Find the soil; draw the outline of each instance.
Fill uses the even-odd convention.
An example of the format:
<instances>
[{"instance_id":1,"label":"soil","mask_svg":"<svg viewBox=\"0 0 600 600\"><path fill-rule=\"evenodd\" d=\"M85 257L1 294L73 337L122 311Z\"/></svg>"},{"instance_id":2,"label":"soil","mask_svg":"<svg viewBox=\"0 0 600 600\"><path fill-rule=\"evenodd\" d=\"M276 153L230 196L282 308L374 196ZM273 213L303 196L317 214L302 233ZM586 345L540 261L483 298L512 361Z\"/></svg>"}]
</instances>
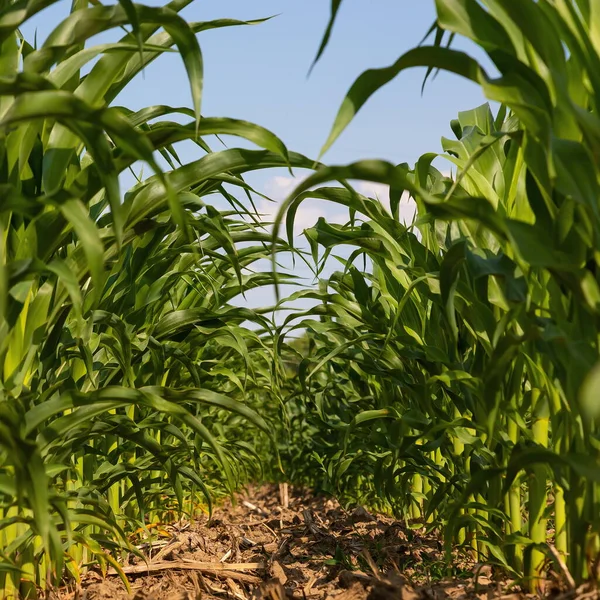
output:
<instances>
[{"instance_id":1,"label":"soil","mask_svg":"<svg viewBox=\"0 0 600 600\"><path fill-rule=\"evenodd\" d=\"M482 600L486 599L517 600L526 597L512 581L495 578L491 568L475 564L466 556L454 552L451 579L443 578L448 571L439 537L408 526L389 517L372 514L360 507L351 512L344 511L335 500L314 496L310 492L289 486L286 495L284 486L263 486L249 489L238 498L235 507L229 501L214 511L212 518L204 517L195 522L177 523L164 528L163 534L141 546L145 560L132 554L123 566L131 588L131 594L114 570L105 577L90 571L77 589L62 589L58 595L59 600L208 600L228 598L239 600ZM564 600L582 595L574 590L566 593L551 585L547 592Z\"/></svg>"}]
</instances>

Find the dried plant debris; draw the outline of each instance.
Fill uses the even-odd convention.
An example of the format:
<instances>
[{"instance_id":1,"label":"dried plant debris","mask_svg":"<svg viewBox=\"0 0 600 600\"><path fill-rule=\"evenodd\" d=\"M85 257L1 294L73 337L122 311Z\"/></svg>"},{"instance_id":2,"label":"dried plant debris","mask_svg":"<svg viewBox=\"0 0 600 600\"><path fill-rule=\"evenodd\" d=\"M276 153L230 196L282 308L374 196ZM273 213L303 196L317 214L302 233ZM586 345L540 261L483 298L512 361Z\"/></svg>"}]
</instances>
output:
<instances>
[{"instance_id":1,"label":"dried plant debris","mask_svg":"<svg viewBox=\"0 0 600 600\"><path fill-rule=\"evenodd\" d=\"M132 588L129 594L114 568L109 570L105 578L91 571L76 589L63 589L58 592L59 600L207 600L229 598L240 600L490 600L516 600L527 597L511 581L497 577L489 566L478 565L466 555L455 552L451 579L443 576L448 572L440 540L435 535L412 529L389 517L372 514L361 506L347 513L335 500L315 496L308 491L288 486L284 493L279 485L251 488L233 505L228 502L215 511L211 519L204 517L195 522L164 526L171 539L148 540L137 547L143 556L131 555L122 567ZM564 600L597 598L595 589L565 590L549 584L548 595Z\"/></svg>"}]
</instances>

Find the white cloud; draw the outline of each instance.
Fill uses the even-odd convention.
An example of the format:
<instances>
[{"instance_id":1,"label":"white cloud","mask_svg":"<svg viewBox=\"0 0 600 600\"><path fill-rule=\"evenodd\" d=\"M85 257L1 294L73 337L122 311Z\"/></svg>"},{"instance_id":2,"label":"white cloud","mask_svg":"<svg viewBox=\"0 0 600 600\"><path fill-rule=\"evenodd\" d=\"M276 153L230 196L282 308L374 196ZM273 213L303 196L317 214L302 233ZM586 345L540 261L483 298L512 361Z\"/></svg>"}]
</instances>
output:
<instances>
[{"instance_id":1,"label":"white cloud","mask_svg":"<svg viewBox=\"0 0 600 600\"><path fill-rule=\"evenodd\" d=\"M315 225L319 217L324 217L328 222L341 223L346 222L347 218L346 214L336 210L336 205L326 201L314 199L307 199L302 202L298 208L294 220L294 232L296 236L301 235L304 230ZM263 193L274 201L262 199L257 208L263 219L268 222L273 221L278 213L281 202L286 199L293 191L307 176L275 176L266 182Z\"/></svg>"},{"instance_id":2,"label":"white cloud","mask_svg":"<svg viewBox=\"0 0 600 600\"><path fill-rule=\"evenodd\" d=\"M381 183L365 181L353 182L354 188L363 195L380 201L387 211L391 213L389 198L389 186ZM401 197L399 209L400 221L406 225L410 225L414 221L416 214L416 203L410 198L408 193L404 192ZM452 178L453 176L451 169L441 169L440 172L443 176Z\"/></svg>"},{"instance_id":3,"label":"white cloud","mask_svg":"<svg viewBox=\"0 0 600 600\"><path fill-rule=\"evenodd\" d=\"M366 181L359 181L353 184L354 188L362 195L373 198L387 201L389 192L389 186L381 183Z\"/></svg>"},{"instance_id":4,"label":"white cloud","mask_svg":"<svg viewBox=\"0 0 600 600\"><path fill-rule=\"evenodd\" d=\"M294 224L294 231L296 236L301 235L304 229L312 227L320 217L326 218L329 222L344 223L348 220L348 215L344 208L323 200L309 199L301 203L296 214ZM309 174L300 176L280 175L272 177L265 183L263 193L274 201L272 202L264 199L259 203L258 210L266 222L274 220L281 203ZM362 181L355 181L351 183L357 191L363 195L380 201L387 211L390 212L389 193L389 186L381 183ZM399 210L401 222L407 225L413 224L416 214L416 205L406 192L401 197ZM452 176L450 170L442 170L443 175Z\"/></svg>"},{"instance_id":5,"label":"white cloud","mask_svg":"<svg viewBox=\"0 0 600 600\"><path fill-rule=\"evenodd\" d=\"M283 201L293 190L299 184L307 178L304 176L274 176L265 184L264 193L275 201Z\"/></svg>"},{"instance_id":6,"label":"white cloud","mask_svg":"<svg viewBox=\"0 0 600 600\"><path fill-rule=\"evenodd\" d=\"M360 181L353 184L355 189L362 195L378 200L385 207L387 211L391 213L389 197L389 186L384 184L374 182ZM401 196L399 209L400 221L406 225L410 225L414 220L416 212L416 205L406 192Z\"/></svg>"}]
</instances>

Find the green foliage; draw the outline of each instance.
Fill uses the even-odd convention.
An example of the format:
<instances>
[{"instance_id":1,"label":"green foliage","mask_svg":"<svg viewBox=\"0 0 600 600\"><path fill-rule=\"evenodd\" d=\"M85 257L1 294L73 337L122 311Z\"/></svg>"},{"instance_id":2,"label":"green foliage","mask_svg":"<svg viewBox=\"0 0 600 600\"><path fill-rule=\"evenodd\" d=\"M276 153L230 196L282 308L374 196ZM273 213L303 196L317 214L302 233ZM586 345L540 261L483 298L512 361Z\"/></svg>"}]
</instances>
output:
<instances>
[{"instance_id":1,"label":"green foliage","mask_svg":"<svg viewBox=\"0 0 600 600\"><path fill-rule=\"evenodd\" d=\"M347 166L323 166L292 152L272 133L250 122L201 115L203 64L197 34L208 29L253 24L231 20L187 24L178 14L191 0L175 0L160 8L121 2L108 6L79 0L39 49L22 38L19 28L53 1L16 1L0 7L0 581L7 595L30 595L93 563L118 565L118 555L160 523L204 509L248 480L286 477L399 516L411 527L440 530L449 552L456 544L538 588L552 543L578 582L591 575L600 544L600 445L598 436L600 165L600 44L598 4L590 0L438 0L433 43L408 51L391 66L362 73L347 94L323 150L333 143L372 94L407 68L445 69L474 81L501 108L494 114L487 104L461 114L451 123L454 139L442 139L442 154L426 154L413 166L366 159ZM249 289L296 281L292 275L258 267L291 249L297 208L308 198L325 199L349 210L344 226L320 220L305 234L319 284L288 297L312 301L313 305L275 322L273 310L240 308L233 301ZM188 76L192 109L153 105L135 112L115 104L115 98L145 66L170 50L180 54ZM242 179L247 172L270 167L317 168L284 203L271 235L251 209L252 188ZM389 207L352 189L347 180L364 180L389 185ZM457 35L475 42L495 66L491 75L472 56L449 47ZM206 136L233 134L260 148L212 151ZM143 162L152 173L122 195L123 175ZM324 52L343 2L332 0L331 18L315 60ZM175 145L195 141L199 158L182 165ZM93 35L125 29L119 41L87 47ZM406 196L417 204L417 219L407 227L400 216ZM327 279L321 275L327 259L342 266ZM436 168L442 158L457 172L451 178ZM287 242L277 233L285 223Z\"/></svg>"},{"instance_id":2,"label":"green foliage","mask_svg":"<svg viewBox=\"0 0 600 600\"><path fill-rule=\"evenodd\" d=\"M489 99L501 104L496 115L486 105L460 114L451 126L456 139L442 139L443 157L455 166L456 177L445 177L432 165L437 155L425 154L413 168L375 160L319 169L290 195L276 221L292 232L295 209L306 197L325 198L348 208L352 219L344 227L320 221L306 235L318 263L343 246L351 250L338 258L343 267L320 285L312 296L322 303L288 324L291 328L307 328L313 350L301 363L292 401L303 425L294 435L298 456L313 452L314 463L303 467L303 477L349 498L388 508L412 522L442 528L448 547L457 542L470 545L479 557L526 577L534 590L540 585L546 546L548 513L555 515L555 544L578 582L593 574L588 568L599 547L598 480L600 465L596 404L599 356L599 189L600 158L598 4L587 0L570 1L438 0L434 44L410 50L389 67L368 70L357 78L343 101L324 150L333 143L372 94L408 67L448 70L478 83ZM344 182L353 178L390 185L388 213L379 202L357 194ZM497 73L489 75L474 57L449 47L455 35L469 39L488 55ZM418 216L412 227L402 225L398 206L404 193L417 202ZM326 45L341 2L333 1L331 19L317 59ZM346 188L312 188L331 181L341 181ZM287 335L288 323L280 331L281 341Z\"/></svg>"},{"instance_id":3,"label":"green foliage","mask_svg":"<svg viewBox=\"0 0 600 600\"><path fill-rule=\"evenodd\" d=\"M1 72L0 83L0 492L1 584L7 595L32 593L36 586L60 582L66 568L77 578L82 564L115 562L115 550L130 549L139 535L151 535L150 526L210 508L211 500L263 475L264 459L254 450L262 443L273 453L273 428L255 409L272 402L280 406L273 380L272 321L260 313L231 303L247 290L272 284L274 276L256 266L271 253L269 236L254 213L230 191L253 192L243 178L244 172L276 166L312 166L311 160L289 152L276 136L257 125L233 119L201 117L202 57L196 33L210 29L250 24L229 19L189 24L177 14L189 1L176 0L160 8L121 2L112 6L74 2L71 13L37 49L22 37L18 28L51 2L5 2L0 12ZM174 49L179 52L188 74L193 110L153 105L135 112L114 104L117 96L149 62ZM213 153L204 137L217 134L235 135L258 145L259 150L231 149ZM119 183L140 161L150 166L151 174L122 196ZM180 163L175 144L187 140L195 141L199 158L189 164ZM113 43L85 46L93 35L125 27L125 36ZM170 121L174 116L190 117L189 124Z\"/></svg>"}]
</instances>

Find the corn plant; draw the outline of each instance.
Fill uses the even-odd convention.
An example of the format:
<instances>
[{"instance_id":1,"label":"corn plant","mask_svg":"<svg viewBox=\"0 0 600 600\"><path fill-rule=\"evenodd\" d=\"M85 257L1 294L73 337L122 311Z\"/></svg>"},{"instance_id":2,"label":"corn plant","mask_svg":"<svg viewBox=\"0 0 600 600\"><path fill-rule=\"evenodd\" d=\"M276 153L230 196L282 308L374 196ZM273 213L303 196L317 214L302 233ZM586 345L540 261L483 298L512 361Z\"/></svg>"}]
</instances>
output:
<instances>
[{"instance_id":1,"label":"corn plant","mask_svg":"<svg viewBox=\"0 0 600 600\"><path fill-rule=\"evenodd\" d=\"M231 302L248 290L273 283L273 275L256 267L271 254L270 239L251 205L252 188L242 179L245 172L277 166L311 167L312 161L289 151L273 133L246 121L201 115L203 64L197 34L210 29L253 24L227 19L189 24L178 14L191 0L175 0L159 8L123 1L110 6L74 0L71 11L38 48L22 37L19 28L55 1L4 2L0 10L0 574L4 597L34 597L40 587L59 584L66 574L78 579L86 565L116 563L119 549L130 549L137 536L151 536L156 524L209 508L211 499L259 476L264 466L252 443L258 437L272 438L272 427L254 410L261 403L278 400L271 384L273 362L272 321L260 312L237 307ZM192 109L154 105L134 112L117 104L119 93L149 64L164 52L178 50L187 71ZM213 151L205 138L221 134L239 136L260 148ZM152 174L121 195L122 175L136 170L141 163L149 167ZM176 144L188 140L195 142L197 158L181 163ZM101 33L108 36L121 28L121 39L90 47L87 40Z\"/></svg>"},{"instance_id":2,"label":"corn plant","mask_svg":"<svg viewBox=\"0 0 600 600\"><path fill-rule=\"evenodd\" d=\"M306 327L314 350L299 363L300 378L293 397L312 424L310 444L330 486L386 505L419 526L441 527L449 547L458 541L479 557L525 578L533 591L541 587L547 562L555 561L557 570L568 570L577 583L597 575L599 458L597 437L599 352L598 220L600 123L597 117L600 7L589 0L481 0L437 0L433 43L409 51L388 67L366 71L355 81L344 100L323 150L328 149L372 94L407 68L427 67L427 77L438 68L453 72L480 85L487 97L501 105L496 115L486 106L462 114L451 124L456 140L442 140L443 156L455 166L456 177L444 177L432 164L437 154L426 154L413 166L366 160L345 166L321 168L294 191L277 217L291 232L297 206L307 197L323 198L348 207L350 220L344 227L320 221L307 234L318 269L339 245L351 247L350 257L337 256L344 268L311 293L321 304L284 324L278 338L282 349L289 329ZM365 180L389 185L389 210L352 190L347 180ZM467 37L488 55L498 73L491 75L470 55L451 48L455 36ZM418 218L410 228L400 223L399 202L406 193L418 204ZM329 26L316 59L323 53L341 2L334 1ZM310 189L329 181L342 182L343 188Z\"/></svg>"}]
</instances>

